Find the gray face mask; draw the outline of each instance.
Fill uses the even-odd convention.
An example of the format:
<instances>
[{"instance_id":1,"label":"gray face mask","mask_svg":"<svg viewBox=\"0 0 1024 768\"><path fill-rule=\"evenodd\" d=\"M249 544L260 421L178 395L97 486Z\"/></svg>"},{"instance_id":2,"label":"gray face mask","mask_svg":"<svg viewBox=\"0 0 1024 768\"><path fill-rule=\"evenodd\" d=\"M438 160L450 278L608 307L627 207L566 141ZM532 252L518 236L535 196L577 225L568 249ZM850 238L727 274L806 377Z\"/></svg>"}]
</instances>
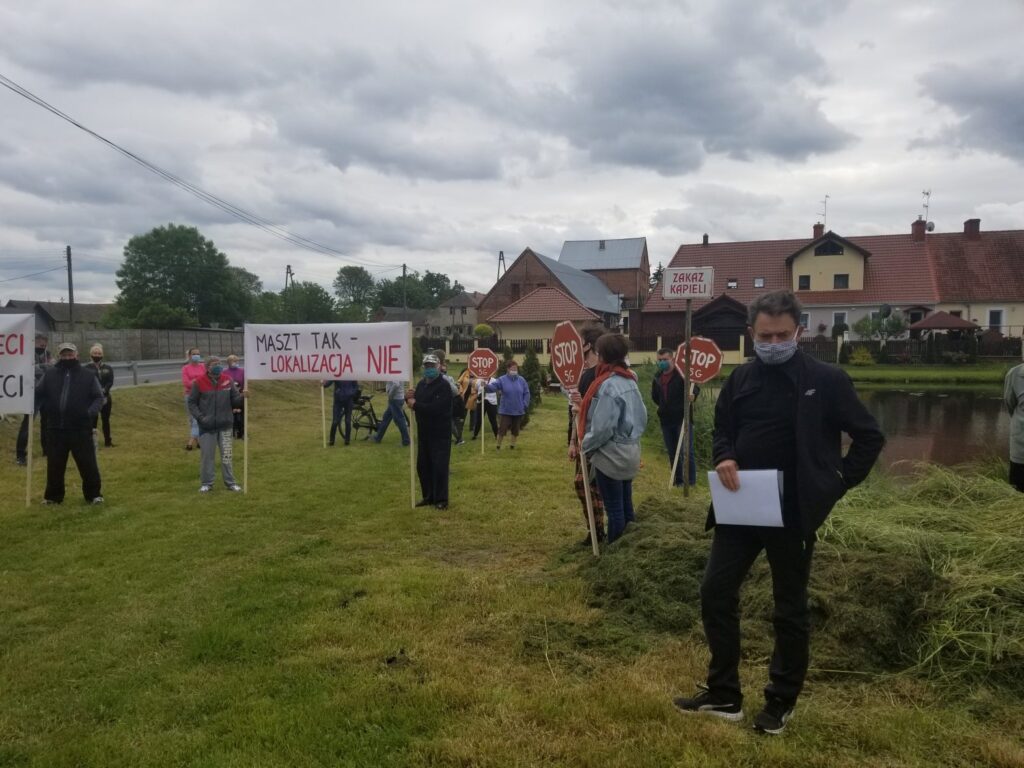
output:
<instances>
[{"instance_id":1,"label":"gray face mask","mask_svg":"<svg viewBox=\"0 0 1024 768\"><path fill-rule=\"evenodd\" d=\"M757 356L765 365L778 365L786 362L793 357L798 347L798 340L795 338L790 340L776 343L754 342L754 349Z\"/></svg>"}]
</instances>

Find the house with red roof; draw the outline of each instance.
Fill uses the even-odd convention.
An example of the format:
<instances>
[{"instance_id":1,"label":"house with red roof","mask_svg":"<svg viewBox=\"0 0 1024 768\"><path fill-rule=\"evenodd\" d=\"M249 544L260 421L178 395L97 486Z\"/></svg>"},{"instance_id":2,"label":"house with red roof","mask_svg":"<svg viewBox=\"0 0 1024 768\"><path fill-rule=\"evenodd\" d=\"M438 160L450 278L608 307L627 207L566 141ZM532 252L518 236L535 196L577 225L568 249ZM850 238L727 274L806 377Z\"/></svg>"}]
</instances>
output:
<instances>
[{"instance_id":1,"label":"house with red roof","mask_svg":"<svg viewBox=\"0 0 1024 768\"><path fill-rule=\"evenodd\" d=\"M488 321L494 328L498 336L504 341L520 339L550 339L556 324L570 319L579 329L588 324L600 324L600 316L560 289L553 287L541 287L535 289L519 300L492 315Z\"/></svg>"},{"instance_id":2,"label":"house with red roof","mask_svg":"<svg viewBox=\"0 0 1024 768\"><path fill-rule=\"evenodd\" d=\"M669 266L674 268L708 266L715 269L712 300L694 300L695 317L706 304L727 295L736 304L721 307L719 313L731 311L737 326L745 322L738 308L750 304L759 294L778 289L793 289L805 308L800 323L812 334L820 332L828 335L839 322L851 326L886 305L903 312L912 324L938 309L1007 335L1020 336L1024 327L1024 230L981 232L979 218L966 220L962 233L928 233L925 220L917 220L907 234L845 237L816 224L809 239L711 243L705 234L702 244L681 244ZM685 319L685 300L664 300L659 284L648 299L632 333L647 335L671 335L680 333Z\"/></svg>"}]
</instances>

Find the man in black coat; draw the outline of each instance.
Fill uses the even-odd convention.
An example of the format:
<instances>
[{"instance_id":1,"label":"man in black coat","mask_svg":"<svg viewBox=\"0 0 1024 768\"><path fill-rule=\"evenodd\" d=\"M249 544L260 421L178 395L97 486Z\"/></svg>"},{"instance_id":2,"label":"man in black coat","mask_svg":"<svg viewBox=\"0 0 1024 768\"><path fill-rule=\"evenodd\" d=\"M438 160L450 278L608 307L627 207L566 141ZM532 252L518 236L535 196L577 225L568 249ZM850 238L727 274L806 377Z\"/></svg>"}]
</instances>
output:
<instances>
[{"instance_id":1,"label":"man in black coat","mask_svg":"<svg viewBox=\"0 0 1024 768\"><path fill-rule=\"evenodd\" d=\"M449 501L449 466L450 462L453 394L449 381L441 375L439 358L431 353L423 357L423 377L414 389L407 392L406 401L416 418L417 432L417 469L423 496L416 506L435 506L439 509L447 509Z\"/></svg>"},{"instance_id":2,"label":"man in black coat","mask_svg":"<svg viewBox=\"0 0 1024 768\"><path fill-rule=\"evenodd\" d=\"M751 305L748 319L757 359L739 366L727 380L716 403L713 460L718 476L726 490L739 490L739 470L776 469L783 473L782 528L741 525L716 525L713 508L709 511L707 528L715 527L711 552L700 591L703 623L711 654L706 690L693 697L674 700L680 711L710 714L734 721L742 719L742 696L738 673L740 657L739 589L755 558L765 549L773 582L775 647L770 664L765 707L754 720L755 730L776 735L785 728L803 684L809 661L809 615L806 595L816 531L845 492L865 479L883 447L884 438L877 423L858 398L850 379L843 370L814 360L798 351L800 304L789 290L764 294ZM842 456L842 432L853 438L846 455Z\"/></svg>"},{"instance_id":3,"label":"man in black coat","mask_svg":"<svg viewBox=\"0 0 1024 768\"><path fill-rule=\"evenodd\" d=\"M689 455L689 485L693 486L696 482L696 467L693 413L692 402L699 393L699 387L691 382L692 395L688 397L685 393L685 383L675 366L673 349L663 348L657 354L655 375L652 380L651 399L656 406L663 439L666 447L670 468L674 460L684 422L686 406L690 406ZM681 450L673 483L678 486L683 484L683 458Z\"/></svg>"},{"instance_id":4,"label":"man in black coat","mask_svg":"<svg viewBox=\"0 0 1024 768\"><path fill-rule=\"evenodd\" d=\"M56 365L46 371L36 389L36 403L45 420L48 438L47 461L47 481L43 504L60 504L65 498L65 472L69 453L73 458L81 476L83 494L87 502L95 504L102 503L101 481L93 438L93 422L105 402L96 373L80 365L76 346L68 341L59 345L59 359Z\"/></svg>"},{"instance_id":5,"label":"man in black coat","mask_svg":"<svg viewBox=\"0 0 1024 768\"><path fill-rule=\"evenodd\" d=\"M111 366L103 361L104 354L102 345L95 343L90 350L91 363L88 367L94 371L100 383L105 400L99 415L101 421L105 447L114 447L111 439L110 418L112 407L112 401L110 392L114 383L114 372ZM96 430L97 420L94 416L93 429Z\"/></svg>"}]
</instances>

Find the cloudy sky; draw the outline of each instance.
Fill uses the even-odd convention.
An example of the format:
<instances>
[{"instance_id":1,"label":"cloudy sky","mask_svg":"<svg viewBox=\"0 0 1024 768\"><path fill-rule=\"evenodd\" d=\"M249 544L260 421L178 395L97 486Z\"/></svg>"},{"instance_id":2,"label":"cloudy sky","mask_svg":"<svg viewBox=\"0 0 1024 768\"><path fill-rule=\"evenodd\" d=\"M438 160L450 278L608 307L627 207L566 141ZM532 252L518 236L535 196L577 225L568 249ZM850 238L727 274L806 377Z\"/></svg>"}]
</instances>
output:
<instances>
[{"instance_id":1,"label":"cloudy sky","mask_svg":"<svg viewBox=\"0 0 1024 768\"><path fill-rule=\"evenodd\" d=\"M65 298L64 245L74 248L77 301L112 300L114 277L127 238L168 222L195 225L236 263L258 274L271 291L282 288L286 263L303 279L329 284L339 266L358 263L384 278L399 274L400 265L446 272L473 290L492 285L499 249L512 258L528 246L556 258L563 240L647 236L652 263L667 262L682 242L809 236L828 196L827 227L845 235L904 232L922 211L922 190L932 190L930 217L938 231L959 230L965 218L981 217L983 229L1024 228L1024 59L1018 45L1024 10L1020 0L900 0L676 0L525 0L504 4L456 0L355 2L238 0L115 0L99 3L0 0L0 73L137 155L248 211L347 255L335 258L296 248L197 200L20 96L0 87L0 298Z\"/></svg>"}]
</instances>

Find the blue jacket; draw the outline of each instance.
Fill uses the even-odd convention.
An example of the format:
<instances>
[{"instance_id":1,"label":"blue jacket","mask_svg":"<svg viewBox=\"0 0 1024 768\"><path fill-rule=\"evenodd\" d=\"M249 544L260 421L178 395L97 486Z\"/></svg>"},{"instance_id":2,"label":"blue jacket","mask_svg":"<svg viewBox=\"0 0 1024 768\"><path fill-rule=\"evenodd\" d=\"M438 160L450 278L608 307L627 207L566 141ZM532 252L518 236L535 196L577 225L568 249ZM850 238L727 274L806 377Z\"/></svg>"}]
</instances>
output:
<instances>
[{"instance_id":1,"label":"blue jacket","mask_svg":"<svg viewBox=\"0 0 1024 768\"><path fill-rule=\"evenodd\" d=\"M484 386L487 392L501 392L502 394L498 410L499 415L520 416L525 414L530 402L530 395L528 383L522 375L512 378L506 374Z\"/></svg>"},{"instance_id":2,"label":"blue jacket","mask_svg":"<svg viewBox=\"0 0 1024 768\"><path fill-rule=\"evenodd\" d=\"M612 479L625 481L633 479L639 470L641 455L640 442L647 424L647 412L636 381L622 376L613 375L601 384L587 412L586 430L582 443L582 449L588 456L593 467Z\"/></svg>"},{"instance_id":3,"label":"blue jacket","mask_svg":"<svg viewBox=\"0 0 1024 768\"><path fill-rule=\"evenodd\" d=\"M347 400L356 397L361 390L357 381L339 380L328 381L323 385L325 388L333 384L334 386L334 398L337 400Z\"/></svg>"}]
</instances>

